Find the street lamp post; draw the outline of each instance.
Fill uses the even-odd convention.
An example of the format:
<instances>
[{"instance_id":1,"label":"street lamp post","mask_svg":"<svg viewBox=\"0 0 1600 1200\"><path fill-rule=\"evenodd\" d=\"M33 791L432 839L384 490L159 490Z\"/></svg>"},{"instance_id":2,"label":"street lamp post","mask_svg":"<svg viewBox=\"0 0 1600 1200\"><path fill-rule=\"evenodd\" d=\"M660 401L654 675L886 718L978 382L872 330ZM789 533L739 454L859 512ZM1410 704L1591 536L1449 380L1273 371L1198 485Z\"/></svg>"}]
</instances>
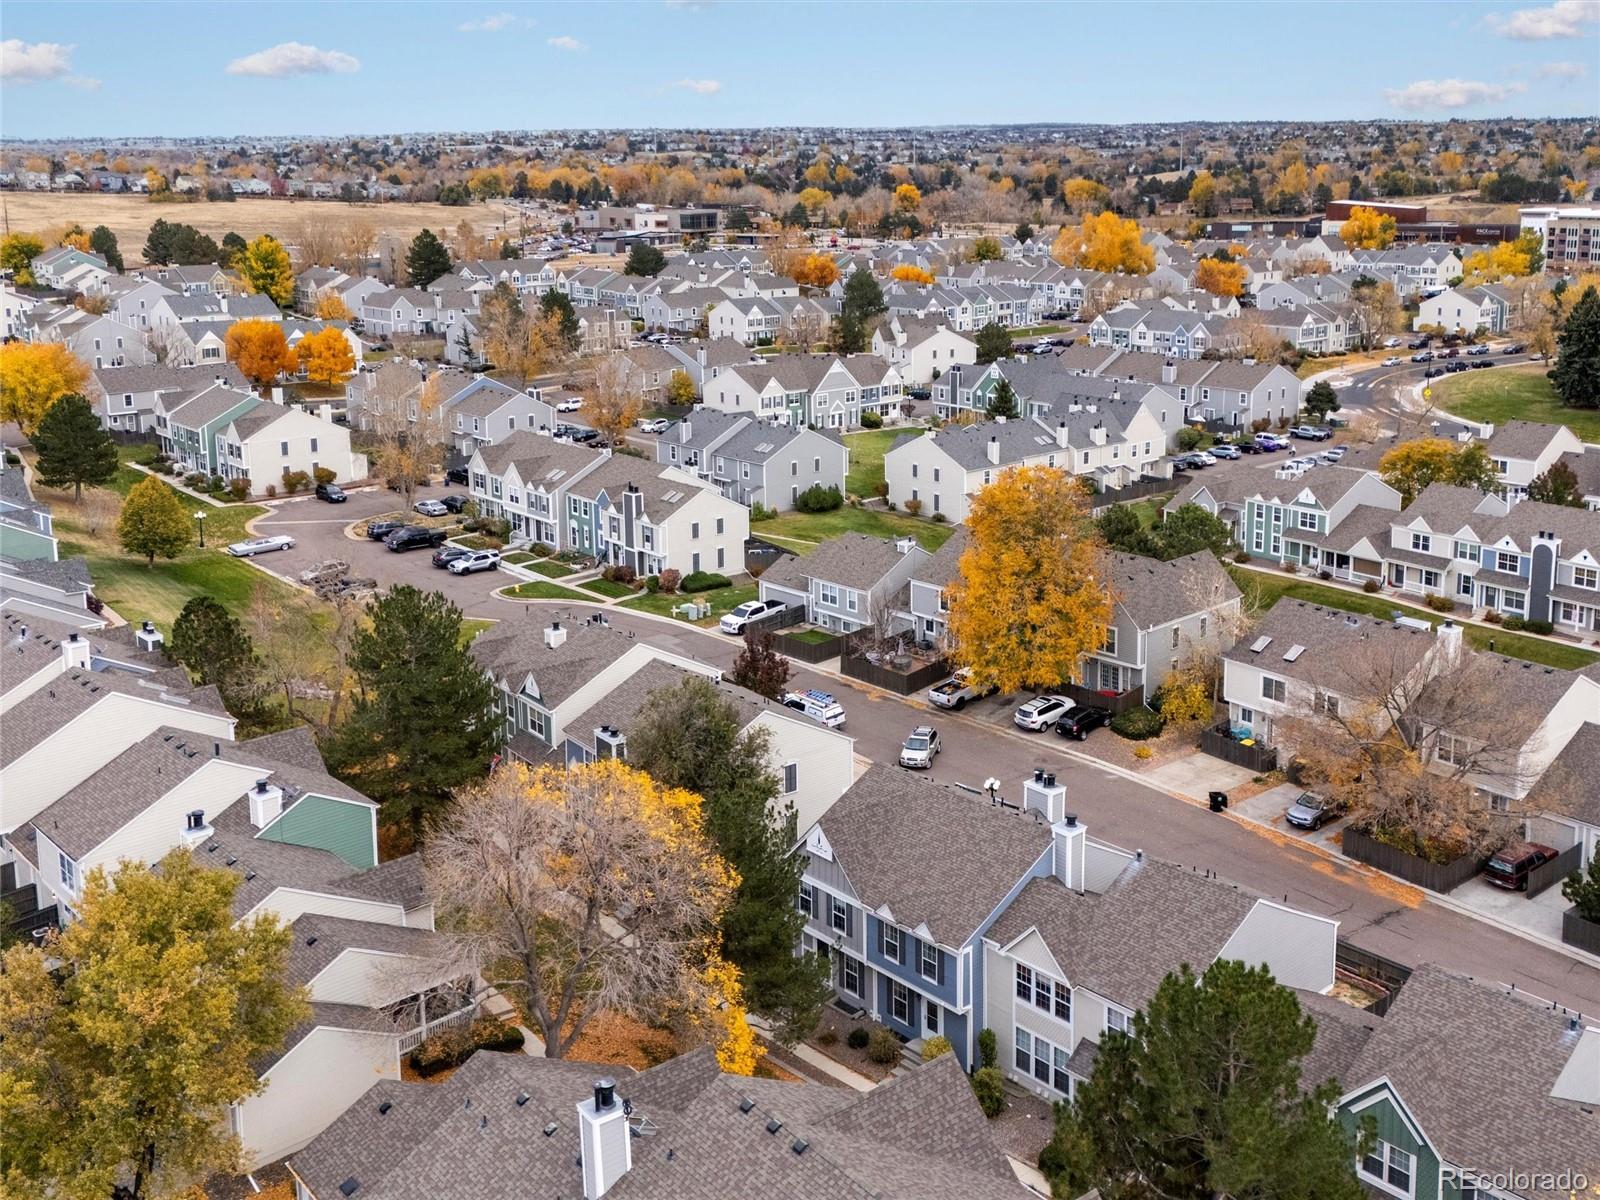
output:
<instances>
[{"instance_id":1,"label":"street lamp post","mask_svg":"<svg viewBox=\"0 0 1600 1200\"><path fill-rule=\"evenodd\" d=\"M204 523L205 515L204 511L195 511L194 518L197 524L199 536L199 547L204 549L205 545Z\"/></svg>"}]
</instances>

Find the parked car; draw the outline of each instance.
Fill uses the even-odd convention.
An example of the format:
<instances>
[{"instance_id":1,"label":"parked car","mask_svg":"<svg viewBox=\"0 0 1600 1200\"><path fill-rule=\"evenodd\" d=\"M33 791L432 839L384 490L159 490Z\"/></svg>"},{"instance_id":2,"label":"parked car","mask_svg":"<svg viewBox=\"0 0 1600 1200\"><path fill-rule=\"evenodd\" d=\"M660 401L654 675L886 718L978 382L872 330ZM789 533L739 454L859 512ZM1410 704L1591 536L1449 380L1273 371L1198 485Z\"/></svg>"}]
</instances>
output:
<instances>
[{"instance_id":1,"label":"parked car","mask_svg":"<svg viewBox=\"0 0 1600 1200\"><path fill-rule=\"evenodd\" d=\"M1430 343L1430 339L1425 336L1408 343L1408 348L1415 350L1422 350L1427 349Z\"/></svg>"},{"instance_id":2,"label":"parked car","mask_svg":"<svg viewBox=\"0 0 1600 1200\"><path fill-rule=\"evenodd\" d=\"M1203 466L1207 466L1216 465L1218 459L1206 450L1196 450L1189 453L1190 457L1196 460Z\"/></svg>"},{"instance_id":3,"label":"parked car","mask_svg":"<svg viewBox=\"0 0 1600 1200\"><path fill-rule=\"evenodd\" d=\"M997 690L993 687L980 688L973 683L969 672L962 670L945 680L930 687L928 695L930 703L937 707L959 710L970 700L980 699L992 695Z\"/></svg>"},{"instance_id":4,"label":"parked car","mask_svg":"<svg viewBox=\"0 0 1600 1200\"><path fill-rule=\"evenodd\" d=\"M1174 457L1173 462L1174 468L1178 470L1203 470L1208 466L1214 464L1216 460L1208 455L1203 457L1198 452L1184 453Z\"/></svg>"},{"instance_id":5,"label":"parked car","mask_svg":"<svg viewBox=\"0 0 1600 1200\"><path fill-rule=\"evenodd\" d=\"M419 526L404 526L392 532L384 539L384 543L391 552L403 552L417 549L438 547L445 541L445 531L441 529L431 529Z\"/></svg>"},{"instance_id":6,"label":"parked car","mask_svg":"<svg viewBox=\"0 0 1600 1200\"><path fill-rule=\"evenodd\" d=\"M1017 709L1014 715L1014 724L1019 728L1030 731L1040 731L1048 728L1071 708L1071 703L1063 697L1054 695L1041 695L1029 700Z\"/></svg>"},{"instance_id":7,"label":"parked car","mask_svg":"<svg viewBox=\"0 0 1600 1200\"><path fill-rule=\"evenodd\" d=\"M1263 448L1253 440L1242 440L1234 445L1234 448L1241 452L1242 454L1255 455L1263 453Z\"/></svg>"},{"instance_id":8,"label":"parked car","mask_svg":"<svg viewBox=\"0 0 1600 1200\"><path fill-rule=\"evenodd\" d=\"M1055 729L1059 735L1082 741L1095 729L1109 724L1111 717L1109 710L1089 706L1075 705L1056 720Z\"/></svg>"},{"instance_id":9,"label":"parked car","mask_svg":"<svg viewBox=\"0 0 1600 1200\"><path fill-rule=\"evenodd\" d=\"M1424 373L1424 378L1432 378L1440 376L1445 373L1444 368L1440 367L1435 367L1429 366Z\"/></svg>"},{"instance_id":10,"label":"parked car","mask_svg":"<svg viewBox=\"0 0 1600 1200\"><path fill-rule=\"evenodd\" d=\"M1495 361L1491 359L1482 359L1468 364L1473 369L1478 369L1491 368L1497 365Z\"/></svg>"},{"instance_id":11,"label":"parked car","mask_svg":"<svg viewBox=\"0 0 1600 1200\"><path fill-rule=\"evenodd\" d=\"M451 514L461 514L467 505L472 502L470 498L463 495L456 494L447 496L438 502Z\"/></svg>"},{"instance_id":12,"label":"parked car","mask_svg":"<svg viewBox=\"0 0 1600 1200\"><path fill-rule=\"evenodd\" d=\"M234 557L250 557L258 554L276 551L286 551L293 548L296 544L293 538L287 535L275 535L246 540L229 545L225 552Z\"/></svg>"},{"instance_id":13,"label":"parked car","mask_svg":"<svg viewBox=\"0 0 1600 1200\"><path fill-rule=\"evenodd\" d=\"M581 398L571 397L558 402L555 407L557 412L574 412L580 410L583 406L583 402Z\"/></svg>"},{"instance_id":14,"label":"parked car","mask_svg":"<svg viewBox=\"0 0 1600 1200\"><path fill-rule=\"evenodd\" d=\"M331 483L320 483L315 486L314 494L317 499L330 503L342 503L346 501L347 495L338 485Z\"/></svg>"},{"instance_id":15,"label":"parked car","mask_svg":"<svg viewBox=\"0 0 1600 1200\"><path fill-rule=\"evenodd\" d=\"M1447 373L1459 373L1470 369L1470 364L1460 359L1447 363L1445 369Z\"/></svg>"},{"instance_id":16,"label":"parked car","mask_svg":"<svg viewBox=\"0 0 1600 1200\"><path fill-rule=\"evenodd\" d=\"M469 471L464 467L457 467L451 468L445 472L445 476L447 483L452 483L466 485L470 482Z\"/></svg>"},{"instance_id":17,"label":"parked car","mask_svg":"<svg viewBox=\"0 0 1600 1200\"><path fill-rule=\"evenodd\" d=\"M1390 336L1384 340L1382 344L1384 348L1396 348L1402 346L1402 339L1397 336Z\"/></svg>"},{"instance_id":18,"label":"parked car","mask_svg":"<svg viewBox=\"0 0 1600 1200\"><path fill-rule=\"evenodd\" d=\"M1331 431L1325 428L1309 425L1297 425L1290 428L1289 433L1292 438L1317 441L1328 440L1331 436Z\"/></svg>"},{"instance_id":19,"label":"parked car","mask_svg":"<svg viewBox=\"0 0 1600 1200\"><path fill-rule=\"evenodd\" d=\"M1189 471L1191 466L1190 462L1186 456L1178 456L1171 459L1171 468L1174 474Z\"/></svg>"},{"instance_id":20,"label":"parked car","mask_svg":"<svg viewBox=\"0 0 1600 1200\"><path fill-rule=\"evenodd\" d=\"M1254 442L1262 451L1269 452L1287 449L1289 445L1288 440L1275 434L1262 432L1254 435Z\"/></svg>"},{"instance_id":21,"label":"parked car","mask_svg":"<svg viewBox=\"0 0 1600 1200\"><path fill-rule=\"evenodd\" d=\"M1504 847L1492 856L1484 871L1486 881L1496 886L1510 890L1523 891L1528 887L1528 875L1531 870L1558 857L1559 852L1546 845L1534 843L1514 843Z\"/></svg>"},{"instance_id":22,"label":"parked car","mask_svg":"<svg viewBox=\"0 0 1600 1200\"><path fill-rule=\"evenodd\" d=\"M1241 456L1241 450L1236 446L1224 443L1219 443L1210 448L1209 454L1216 459L1238 460Z\"/></svg>"},{"instance_id":23,"label":"parked car","mask_svg":"<svg viewBox=\"0 0 1600 1200\"><path fill-rule=\"evenodd\" d=\"M1410 360L1415 363L1424 363L1433 361L1434 357L1433 352L1424 349L1423 351L1412 355Z\"/></svg>"},{"instance_id":24,"label":"parked car","mask_svg":"<svg viewBox=\"0 0 1600 1200\"><path fill-rule=\"evenodd\" d=\"M420 515L431 517L445 516L450 511L442 502L437 500L428 499L415 502L412 509Z\"/></svg>"},{"instance_id":25,"label":"parked car","mask_svg":"<svg viewBox=\"0 0 1600 1200\"><path fill-rule=\"evenodd\" d=\"M1285 812L1285 821L1297 827L1314 831L1343 814L1341 806L1325 797L1313 792L1306 791L1301 793Z\"/></svg>"},{"instance_id":26,"label":"parked car","mask_svg":"<svg viewBox=\"0 0 1600 1200\"><path fill-rule=\"evenodd\" d=\"M655 418L651 419L641 419L638 426L642 432L650 434L660 434L665 432L669 426L669 422L663 418Z\"/></svg>"},{"instance_id":27,"label":"parked car","mask_svg":"<svg viewBox=\"0 0 1600 1200\"><path fill-rule=\"evenodd\" d=\"M1402 359L1397 356L1393 356L1383 359L1382 366L1389 367L1401 365Z\"/></svg>"},{"instance_id":28,"label":"parked car","mask_svg":"<svg viewBox=\"0 0 1600 1200\"><path fill-rule=\"evenodd\" d=\"M1466 352L1469 356L1482 356L1490 354L1491 350L1490 346L1486 344L1481 344L1470 347Z\"/></svg>"},{"instance_id":29,"label":"parked car","mask_svg":"<svg viewBox=\"0 0 1600 1200\"><path fill-rule=\"evenodd\" d=\"M831 694L815 689L786 693L783 698L784 705L800 712L810 719L829 728L840 728L845 724L846 718L843 708Z\"/></svg>"},{"instance_id":30,"label":"parked car","mask_svg":"<svg viewBox=\"0 0 1600 1200\"><path fill-rule=\"evenodd\" d=\"M1518 342L1504 347L1501 352L1504 355L1516 355L1526 353L1527 349L1526 344Z\"/></svg>"},{"instance_id":31,"label":"parked car","mask_svg":"<svg viewBox=\"0 0 1600 1200\"><path fill-rule=\"evenodd\" d=\"M474 552L466 547L447 545L442 545L431 555L431 564L436 568L447 568L455 561Z\"/></svg>"},{"instance_id":32,"label":"parked car","mask_svg":"<svg viewBox=\"0 0 1600 1200\"><path fill-rule=\"evenodd\" d=\"M931 768L934 758L939 752L941 747L939 734L932 726L917 726L904 742L899 755L899 765L913 769L924 769Z\"/></svg>"},{"instance_id":33,"label":"parked car","mask_svg":"<svg viewBox=\"0 0 1600 1200\"><path fill-rule=\"evenodd\" d=\"M752 622L782 610L786 606L779 600L755 600L742 603L720 619L719 628L724 633L732 635L741 635Z\"/></svg>"},{"instance_id":34,"label":"parked car","mask_svg":"<svg viewBox=\"0 0 1600 1200\"><path fill-rule=\"evenodd\" d=\"M492 549L471 551L467 554L448 563L447 570L454 575L464 575L497 568L500 561L500 551Z\"/></svg>"},{"instance_id":35,"label":"parked car","mask_svg":"<svg viewBox=\"0 0 1600 1200\"><path fill-rule=\"evenodd\" d=\"M407 526L404 521L395 519L369 521L366 535L370 540L380 541L388 537L392 533Z\"/></svg>"},{"instance_id":36,"label":"parked car","mask_svg":"<svg viewBox=\"0 0 1600 1200\"><path fill-rule=\"evenodd\" d=\"M1336 446L1322 451L1317 457L1323 462L1330 464L1336 464L1343 458L1347 451L1347 448L1343 446Z\"/></svg>"}]
</instances>

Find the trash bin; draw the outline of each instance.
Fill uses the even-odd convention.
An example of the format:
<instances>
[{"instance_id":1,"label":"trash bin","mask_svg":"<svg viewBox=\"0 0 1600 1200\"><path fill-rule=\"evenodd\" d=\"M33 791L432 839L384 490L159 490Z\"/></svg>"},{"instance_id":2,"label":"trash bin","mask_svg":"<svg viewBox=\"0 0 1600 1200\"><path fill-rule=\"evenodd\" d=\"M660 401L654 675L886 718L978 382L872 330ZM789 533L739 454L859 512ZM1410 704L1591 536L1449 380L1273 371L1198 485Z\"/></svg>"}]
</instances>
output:
<instances>
[{"instance_id":1,"label":"trash bin","mask_svg":"<svg viewBox=\"0 0 1600 1200\"><path fill-rule=\"evenodd\" d=\"M1227 808L1229 801L1227 793L1220 791L1209 791L1209 807L1211 812L1218 813L1222 812Z\"/></svg>"}]
</instances>

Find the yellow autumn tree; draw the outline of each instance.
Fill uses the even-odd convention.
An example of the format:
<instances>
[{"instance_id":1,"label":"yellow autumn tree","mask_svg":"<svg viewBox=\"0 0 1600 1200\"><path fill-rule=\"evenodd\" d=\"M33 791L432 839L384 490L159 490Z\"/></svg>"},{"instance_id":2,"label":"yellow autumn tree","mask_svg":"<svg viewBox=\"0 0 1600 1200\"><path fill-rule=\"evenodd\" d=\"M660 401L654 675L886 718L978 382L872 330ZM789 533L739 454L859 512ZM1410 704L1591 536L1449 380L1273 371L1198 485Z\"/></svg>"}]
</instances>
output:
<instances>
[{"instance_id":1,"label":"yellow autumn tree","mask_svg":"<svg viewBox=\"0 0 1600 1200\"><path fill-rule=\"evenodd\" d=\"M1542 253L1542 240L1537 232L1531 230L1512 241L1502 241L1489 248L1469 255L1463 263L1464 281L1469 285L1498 282L1508 277L1519 278L1533 274L1536 258Z\"/></svg>"},{"instance_id":2,"label":"yellow autumn tree","mask_svg":"<svg viewBox=\"0 0 1600 1200\"><path fill-rule=\"evenodd\" d=\"M1242 263L1225 261L1207 256L1197 261L1194 282L1196 287L1217 296L1234 297L1241 295L1245 287L1245 269Z\"/></svg>"},{"instance_id":3,"label":"yellow autumn tree","mask_svg":"<svg viewBox=\"0 0 1600 1200\"><path fill-rule=\"evenodd\" d=\"M0 346L0 422L16 422L25 434L32 435L45 414L56 401L69 394L82 394L88 381L88 368L62 344L11 342Z\"/></svg>"},{"instance_id":4,"label":"yellow autumn tree","mask_svg":"<svg viewBox=\"0 0 1600 1200\"><path fill-rule=\"evenodd\" d=\"M798 194L798 201L806 210L808 214L814 218L828 202L830 198L828 193L816 187L807 187Z\"/></svg>"},{"instance_id":5,"label":"yellow autumn tree","mask_svg":"<svg viewBox=\"0 0 1600 1200\"><path fill-rule=\"evenodd\" d=\"M1374 208L1358 205L1352 209L1350 217L1341 224L1339 236L1349 247L1365 249L1385 249L1394 241L1397 225L1393 216L1378 213Z\"/></svg>"},{"instance_id":6,"label":"yellow autumn tree","mask_svg":"<svg viewBox=\"0 0 1600 1200\"><path fill-rule=\"evenodd\" d=\"M814 254L805 257L794 270L793 277L800 284L820 289L830 287L838 278L838 268L834 260L826 255Z\"/></svg>"},{"instance_id":7,"label":"yellow autumn tree","mask_svg":"<svg viewBox=\"0 0 1600 1200\"><path fill-rule=\"evenodd\" d=\"M1216 213L1217 187L1212 171L1201 170L1196 173L1187 197L1191 209L1196 215L1204 217L1212 216Z\"/></svg>"},{"instance_id":8,"label":"yellow autumn tree","mask_svg":"<svg viewBox=\"0 0 1600 1200\"><path fill-rule=\"evenodd\" d=\"M260 388L272 383L281 373L295 371L299 364L295 353L289 349L281 324L272 321L249 319L237 322L228 329L225 339L225 350L228 361L233 362L244 375Z\"/></svg>"},{"instance_id":9,"label":"yellow autumn tree","mask_svg":"<svg viewBox=\"0 0 1600 1200\"><path fill-rule=\"evenodd\" d=\"M1083 483L1060 469L1039 465L1007 469L974 497L967 521L969 544L960 559L956 580L947 588L950 642L955 661L971 671L978 682L1010 693L1031 685L1051 687L1077 678L1081 657L1103 647L1114 600L1109 585L1107 549L1090 511L1090 494Z\"/></svg>"},{"instance_id":10,"label":"yellow autumn tree","mask_svg":"<svg viewBox=\"0 0 1600 1200\"><path fill-rule=\"evenodd\" d=\"M271 235L263 234L248 243L245 250L235 257L234 266L250 293L266 295L280 308L288 307L294 296L294 275L289 255L281 243Z\"/></svg>"},{"instance_id":11,"label":"yellow autumn tree","mask_svg":"<svg viewBox=\"0 0 1600 1200\"><path fill-rule=\"evenodd\" d=\"M336 293L330 290L324 290L318 295L314 308L314 314L319 320L349 323L353 320L353 315L344 300Z\"/></svg>"},{"instance_id":12,"label":"yellow autumn tree","mask_svg":"<svg viewBox=\"0 0 1600 1200\"><path fill-rule=\"evenodd\" d=\"M902 264L892 268L890 274L892 279L897 281L925 285L931 285L934 281L934 277L927 271L913 264Z\"/></svg>"},{"instance_id":13,"label":"yellow autumn tree","mask_svg":"<svg viewBox=\"0 0 1600 1200\"><path fill-rule=\"evenodd\" d=\"M901 213L910 213L915 211L920 207L922 200L922 194L919 188L909 182L898 185L894 193L893 202L895 211Z\"/></svg>"},{"instance_id":14,"label":"yellow autumn tree","mask_svg":"<svg viewBox=\"0 0 1600 1200\"><path fill-rule=\"evenodd\" d=\"M697 1023L714 1031L716 1039L716 1056L720 1067L725 1073L752 1076L765 1053L749 1024L739 970L711 949L708 953L708 964L700 975L704 1012Z\"/></svg>"},{"instance_id":15,"label":"yellow autumn tree","mask_svg":"<svg viewBox=\"0 0 1600 1200\"><path fill-rule=\"evenodd\" d=\"M1062 265L1100 271L1146 274L1155 268L1154 252L1140 240L1140 228L1135 220L1122 218L1110 210L1085 217L1080 225L1064 225L1052 245L1052 257Z\"/></svg>"},{"instance_id":16,"label":"yellow autumn tree","mask_svg":"<svg viewBox=\"0 0 1600 1200\"><path fill-rule=\"evenodd\" d=\"M1109 201L1111 195L1105 186L1094 180L1082 177L1075 177L1065 181L1062 186L1062 199L1074 214L1082 214L1103 208Z\"/></svg>"},{"instance_id":17,"label":"yellow autumn tree","mask_svg":"<svg viewBox=\"0 0 1600 1200\"><path fill-rule=\"evenodd\" d=\"M343 331L330 326L319 331L304 336L295 348L300 368L305 374L308 380L331 387L349 375L355 368L354 354Z\"/></svg>"}]
</instances>

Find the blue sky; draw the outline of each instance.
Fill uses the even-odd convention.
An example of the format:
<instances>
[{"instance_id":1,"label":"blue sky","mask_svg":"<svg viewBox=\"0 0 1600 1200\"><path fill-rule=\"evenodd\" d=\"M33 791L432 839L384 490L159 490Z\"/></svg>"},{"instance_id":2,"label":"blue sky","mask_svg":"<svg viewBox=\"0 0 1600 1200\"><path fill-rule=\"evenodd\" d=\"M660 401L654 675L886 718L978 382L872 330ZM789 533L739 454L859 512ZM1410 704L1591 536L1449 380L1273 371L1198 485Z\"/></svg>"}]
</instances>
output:
<instances>
[{"instance_id":1,"label":"blue sky","mask_svg":"<svg viewBox=\"0 0 1600 1200\"><path fill-rule=\"evenodd\" d=\"M1550 3L1219 3L1021 4L903 3L779 4L676 0L569 3L154 3L6 0L0 34L0 132L9 137L336 133L626 126L851 125L1214 119L1593 115L1600 112L1600 0L1554 0Z\"/></svg>"}]
</instances>

